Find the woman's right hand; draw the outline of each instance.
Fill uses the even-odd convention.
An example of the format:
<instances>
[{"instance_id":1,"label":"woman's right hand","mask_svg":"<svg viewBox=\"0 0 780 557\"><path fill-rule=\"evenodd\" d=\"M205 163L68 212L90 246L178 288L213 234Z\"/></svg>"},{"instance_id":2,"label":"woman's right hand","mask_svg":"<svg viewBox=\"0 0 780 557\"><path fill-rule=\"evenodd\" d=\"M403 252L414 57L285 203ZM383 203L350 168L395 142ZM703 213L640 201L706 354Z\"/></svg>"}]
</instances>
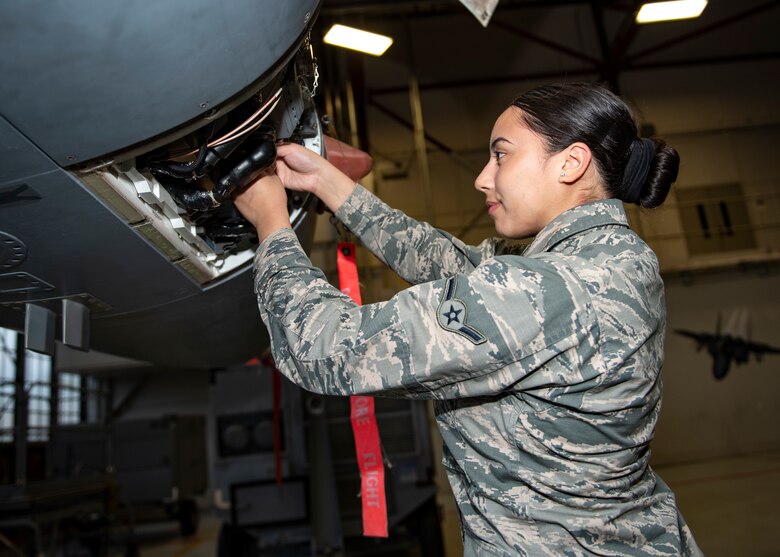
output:
<instances>
[{"instance_id":1,"label":"woman's right hand","mask_svg":"<svg viewBox=\"0 0 780 557\"><path fill-rule=\"evenodd\" d=\"M276 173L286 188L292 190L310 192L319 198L334 213L349 196L356 185L352 180L329 162L309 149L293 143L277 145Z\"/></svg>"}]
</instances>

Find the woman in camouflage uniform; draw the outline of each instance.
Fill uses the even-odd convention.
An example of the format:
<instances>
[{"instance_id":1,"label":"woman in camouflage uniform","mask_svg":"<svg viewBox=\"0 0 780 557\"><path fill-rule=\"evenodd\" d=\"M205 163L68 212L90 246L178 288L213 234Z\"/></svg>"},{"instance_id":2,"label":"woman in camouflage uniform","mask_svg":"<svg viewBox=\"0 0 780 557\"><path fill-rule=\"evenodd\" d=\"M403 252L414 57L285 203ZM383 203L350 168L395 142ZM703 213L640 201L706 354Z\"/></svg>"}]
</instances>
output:
<instances>
[{"instance_id":1,"label":"woman in camouflage uniform","mask_svg":"<svg viewBox=\"0 0 780 557\"><path fill-rule=\"evenodd\" d=\"M313 153L295 145L279 146L276 175L261 180L236 197L237 206L259 232L255 284L261 316L269 329L276 366L291 380L310 391L332 395L368 394L434 399L436 416L444 441L444 463L459 507L466 555L701 555L669 489L649 467L649 448L660 408L665 310L663 285L654 253L628 226L623 201L650 208L661 205L678 173L679 155L661 140L639 139L633 116L623 101L605 89L587 83L540 87L520 96L496 121L490 141L490 159L476 181L498 234L506 238L536 237L521 254L512 252L502 240L488 240L475 247L394 210ZM327 283L324 273L313 267L290 228L283 186L316 194L366 247L413 285L386 302L359 306Z\"/></svg>"}]
</instances>

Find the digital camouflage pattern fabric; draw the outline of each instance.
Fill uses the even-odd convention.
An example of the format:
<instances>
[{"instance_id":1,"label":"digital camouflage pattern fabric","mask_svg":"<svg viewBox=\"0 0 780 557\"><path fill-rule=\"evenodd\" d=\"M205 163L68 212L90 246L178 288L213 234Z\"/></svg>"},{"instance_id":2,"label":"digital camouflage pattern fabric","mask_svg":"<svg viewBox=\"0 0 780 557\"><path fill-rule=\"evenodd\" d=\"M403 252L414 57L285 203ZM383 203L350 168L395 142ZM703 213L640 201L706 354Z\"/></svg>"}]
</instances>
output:
<instances>
[{"instance_id":1,"label":"digital camouflage pattern fabric","mask_svg":"<svg viewBox=\"0 0 780 557\"><path fill-rule=\"evenodd\" d=\"M665 310L663 287L654 253L629 227L620 200L597 201L566 211L549 224L520 256L496 239L471 248L448 234L393 210L359 186L336 215L369 249L414 286L381 303L358 306L327 282L322 272L312 266L291 230L277 231L257 248L255 284L261 315L270 332L275 363L286 376L307 390L330 395L366 394L435 399L435 413L444 441L444 462L460 511L465 554L550 556L573 555L627 556L702 555L677 509L673 493L649 468L649 447L660 408Z\"/></svg>"}]
</instances>

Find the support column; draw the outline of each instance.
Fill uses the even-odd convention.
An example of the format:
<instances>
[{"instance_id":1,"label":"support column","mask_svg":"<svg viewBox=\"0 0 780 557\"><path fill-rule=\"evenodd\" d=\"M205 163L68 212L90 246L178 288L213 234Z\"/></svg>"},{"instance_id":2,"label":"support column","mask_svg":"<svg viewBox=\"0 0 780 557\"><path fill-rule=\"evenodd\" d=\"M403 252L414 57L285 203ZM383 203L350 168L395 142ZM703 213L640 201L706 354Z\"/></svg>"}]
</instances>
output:
<instances>
[{"instance_id":1,"label":"support column","mask_svg":"<svg viewBox=\"0 0 780 557\"><path fill-rule=\"evenodd\" d=\"M50 388L49 425L49 430L46 454L46 478L50 478L53 476L54 468L53 448L56 442L56 437L58 433L59 419L59 397L60 393L59 372L56 368L56 351L54 356L52 356L50 378Z\"/></svg>"},{"instance_id":2,"label":"support column","mask_svg":"<svg viewBox=\"0 0 780 557\"><path fill-rule=\"evenodd\" d=\"M412 74L410 78L409 87L411 110L414 129L414 140L416 152L416 156L424 198L426 221L435 226L435 215L434 211L432 189L426 143L421 102L419 88L419 84L416 75Z\"/></svg>"},{"instance_id":3,"label":"support column","mask_svg":"<svg viewBox=\"0 0 780 557\"><path fill-rule=\"evenodd\" d=\"M25 390L26 368L26 362L25 339L23 334L18 333L17 337L15 358L16 364L15 384L14 431L15 463L15 484L22 485L27 484L28 406L28 396Z\"/></svg>"},{"instance_id":4,"label":"support column","mask_svg":"<svg viewBox=\"0 0 780 557\"><path fill-rule=\"evenodd\" d=\"M325 412L325 399L319 396L309 395L305 402L308 415L307 445L309 465L309 482L313 537L316 556L344 557L344 550L342 528L327 423Z\"/></svg>"}]
</instances>

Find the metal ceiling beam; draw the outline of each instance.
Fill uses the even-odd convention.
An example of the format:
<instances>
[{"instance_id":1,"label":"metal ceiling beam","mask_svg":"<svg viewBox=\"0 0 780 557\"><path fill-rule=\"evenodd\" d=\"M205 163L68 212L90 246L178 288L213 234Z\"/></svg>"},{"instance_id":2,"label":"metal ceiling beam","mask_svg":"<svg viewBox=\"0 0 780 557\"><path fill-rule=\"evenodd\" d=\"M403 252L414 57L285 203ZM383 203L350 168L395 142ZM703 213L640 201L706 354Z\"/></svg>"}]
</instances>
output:
<instances>
[{"instance_id":1,"label":"metal ceiling beam","mask_svg":"<svg viewBox=\"0 0 780 557\"><path fill-rule=\"evenodd\" d=\"M424 131L424 136L425 140L449 156L457 163L465 169L471 172L479 171L471 163L455 150L428 133ZM387 107L372 98L369 98L369 106L371 106L403 127L414 132L414 128L413 124Z\"/></svg>"},{"instance_id":2,"label":"metal ceiling beam","mask_svg":"<svg viewBox=\"0 0 780 557\"><path fill-rule=\"evenodd\" d=\"M780 0L771 0L764 3L709 25L667 41L662 42L653 46L635 53L628 57L627 62L633 62L638 59L658 52L664 50L681 43L711 32L715 30L732 24L746 18L751 17L769 9L780 6Z\"/></svg>"},{"instance_id":3,"label":"metal ceiling beam","mask_svg":"<svg viewBox=\"0 0 780 557\"><path fill-rule=\"evenodd\" d=\"M624 57L639 30L639 26L636 22L636 16L641 7L643 0L633 0L627 13L616 35L615 39L609 48L609 58L605 61L604 72L605 78L610 84L615 93L620 94L619 77L624 61Z\"/></svg>"},{"instance_id":4,"label":"metal ceiling beam","mask_svg":"<svg viewBox=\"0 0 780 557\"><path fill-rule=\"evenodd\" d=\"M607 35L602 2L599 0L595 0L590 3L595 28L602 56L602 61L599 65L601 69L601 79L610 83L614 90L618 90L617 76L617 72L612 70L612 63L613 55Z\"/></svg>"},{"instance_id":5,"label":"metal ceiling beam","mask_svg":"<svg viewBox=\"0 0 780 557\"><path fill-rule=\"evenodd\" d=\"M606 60L611 56L611 52L604 19L604 15L602 2L598 0L593 0L590 5L599 44L603 59Z\"/></svg>"},{"instance_id":6,"label":"metal ceiling beam","mask_svg":"<svg viewBox=\"0 0 780 557\"><path fill-rule=\"evenodd\" d=\"M425 131L424 136L427 141L448 155L463 168L475 174L479 172L479 168L474 168L474 166L458 152L429 134ZM413 132L415 127L402 117L378 102L374 99L370 97L369 104L399 124ZM472 229L487 214L483 207L473 214L466 223L455 234L456 237L461 237Z\"/></svg>"},{"instance_id":7,"label":"metal ceiling beam","mask_svg":"<svg viewBox=\"0 0 780 557\"><path fill-rule=\"evenodd\" d=\"M780 59L780 51L773 52L753 53L727 56L718 56L706 58L680 59L681 60L651 62L625 65L623 69L627 71L669 68L694 65L705 65L748 62Z\"/></svg>"},{"instance_id":8,"label":"metal ceiling beam","mask_svg":"<svg viewBox=\"0 0 780 557\"><path fill-rule=\"evenodd\" d=\"M420 84L420 90L432 90L502 84L531 80L562 79L597 74L597 69L576 69L507 76L480 78L469 80L448 81ZM645 63L630 63L621 67L622 71L634 71L689 66L749 62L776 59L780 58L780 52L765 52L728 56L721 56L701 58L693 58ZM378 96L408 92L407 86L376 88L368 90L371 96Z\"/></svg>"},{"instance_id":9,"label":"metal ceiling beam","mask_svg":"<svg viewBox=\"0 0 780 557\"><path fill-rule=\"evenodd\" d=\"M556 79L597 75L598 68L576 68L568 70L549 71L496 77L489 77L473 79L455 80L425 83L419 85L419 90L432 90L490 85L503 84L522 81ZM373 96L403 93L407 93L409 89L405 86L370 88L368 93Z\"/></svg>"},{"instance_id":10,"label":"metal ceiling beam","mask_svg":"<svg viewBox=\"0 0 780 557\"><path fill-rule=\"evenodd\" d=\"M493 19L490 23L490 27L497 27L505 30L509 32L558 52L566 54L575 58L589 63L595 66L599 65L599 61L580 52L550 40L544 38L511 24L499 20Z\"/></svg>"}]
</instances>

